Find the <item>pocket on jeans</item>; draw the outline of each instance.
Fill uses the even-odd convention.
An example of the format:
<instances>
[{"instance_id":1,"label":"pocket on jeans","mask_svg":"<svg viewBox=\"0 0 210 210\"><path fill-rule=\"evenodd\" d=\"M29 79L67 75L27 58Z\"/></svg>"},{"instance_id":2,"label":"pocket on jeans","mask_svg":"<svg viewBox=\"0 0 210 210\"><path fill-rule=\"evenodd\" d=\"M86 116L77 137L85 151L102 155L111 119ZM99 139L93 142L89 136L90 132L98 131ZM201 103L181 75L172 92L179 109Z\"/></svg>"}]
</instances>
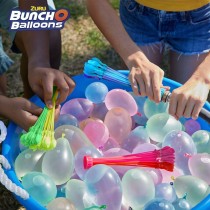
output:
<instances>
[{"instance_id":1,"label":"pocket on jeans","mask_svg":"<svg viewBox=\"0 0 210 210\"><path fill-rule=\"evenodd\" d=\"M210 4L209 4L207 5L206 5L200 8L189 12L190 18L191 23L193 24L197 24L206 23L210 22Z\"/></svg>"},{"instance_id":2,"label":"pocket on jeans","mask_svg":"<svg viewBox=\"0 0 210 210\"><path fill-rule=\"evenodd\" d=\"M139 4L134 0L121 0L121 4L122 2L123 4L129 12L134 12L137 8Z\"/></svg>"}]
</instances>

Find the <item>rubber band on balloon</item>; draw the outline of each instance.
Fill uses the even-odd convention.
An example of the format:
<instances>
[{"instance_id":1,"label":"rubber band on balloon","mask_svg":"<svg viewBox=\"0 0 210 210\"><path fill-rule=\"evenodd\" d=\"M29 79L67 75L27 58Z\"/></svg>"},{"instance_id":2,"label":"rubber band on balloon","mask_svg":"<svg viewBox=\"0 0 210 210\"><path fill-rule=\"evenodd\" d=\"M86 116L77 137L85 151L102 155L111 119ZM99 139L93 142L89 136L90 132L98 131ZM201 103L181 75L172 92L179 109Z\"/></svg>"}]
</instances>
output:
<instances>
[{"instance_id":1,"label":"rubber band on balloon","mask_svg":"<svg viewBox=\"0 0 210 210\"><path fill-rule=\"evenodd\" d=\"M13 193L14 193L18 196L19 196L24 199L28 199L29 197L29 195L27 191L18 186L10 180L6 174L5 173L2 167L3 167L7 170L11 168L11 167L7 159L2 155L0 155L0 183L6 187L7 189ZM1 129L0 143L5 140L7 133L7 129L3 122L1 120L0 123L0 131Z\"/></svg>"}]
</instances>

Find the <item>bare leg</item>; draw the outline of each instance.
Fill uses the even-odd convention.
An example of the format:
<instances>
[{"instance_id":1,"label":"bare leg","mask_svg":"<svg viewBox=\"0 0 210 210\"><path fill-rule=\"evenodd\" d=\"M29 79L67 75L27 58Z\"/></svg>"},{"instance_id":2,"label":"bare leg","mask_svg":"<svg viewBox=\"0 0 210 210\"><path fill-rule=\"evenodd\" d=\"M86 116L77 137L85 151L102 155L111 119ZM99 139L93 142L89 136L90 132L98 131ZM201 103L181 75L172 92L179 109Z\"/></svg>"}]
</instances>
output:
<instances>
[{"instance_id":1,"label":"bare leg","mask_svg":"<svg viewBox=\"0 0 210 210\"><path fill-rule=\"evenodd\" d=\"M160 66L161 62L162 62L163 52L162 44L160 43L156 43L158 44L153 44L144 46L140 46L140 48L144 53L149 60L151 62L159 66Z\"/></svg>"},{"instance_id":2,"label":"bare leg","mask_svg":"<svg viewBox=\"0 0 210 210\"><path fill-rule=\"evenodd\" d=\"M0 76L0 95L6 95L7 82L6 79L6 75L4 72L4 74Z\"/></svg>"},{"instance_id":3,"label":"bare leg","mask_svg":"<svg viewBox=\"0 0 210 210\"><path fill-rule=\"evenodd\" d=\"M196 69L202 62L204 60L208 53L199 54L195 55L186 55L182 54L172 51L170 51L170 67L171 79L172 79L183 84L184 83L189 79Z\"/></svg>"}]
</instances>

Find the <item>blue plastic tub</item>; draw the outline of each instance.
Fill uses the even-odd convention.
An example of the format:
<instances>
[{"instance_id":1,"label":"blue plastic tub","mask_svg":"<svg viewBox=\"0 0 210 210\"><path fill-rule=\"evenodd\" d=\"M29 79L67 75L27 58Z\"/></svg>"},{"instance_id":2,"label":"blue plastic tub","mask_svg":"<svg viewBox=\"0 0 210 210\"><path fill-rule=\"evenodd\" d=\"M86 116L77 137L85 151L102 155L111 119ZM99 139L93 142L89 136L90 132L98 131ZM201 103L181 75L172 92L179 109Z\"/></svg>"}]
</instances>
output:
<instances>
[{"instance_id":1,"label":"blue plastic tub","mask_svg":"<svg viewBox=\"0 0 210 210\"><path fill-rule=\"evenodd\" d=\"M15 123L10 123L8 127L8 134L6 139L3 144L3 148L2 151L3 155L7 158L12 167L10 170L5 171L9 178L15 183L20 186L22 186L16 175L14 171L14 163L15 159L19 153L19 134L21 133L21 129L14 124ZM67 100L69 100L73 98L83 97L84 99L85 95L85 90L88 85L93 82L98 81L98 80L94 79L88 79L83 76L85 75L80 75L73 77L73 78L76 84L76 87L73 93L69 96ZM21 199L20 197L16 196L17 200L28 210L46 210L46 208L45 208L38 203L32 198L30 197L29 199L25 200ZM210 209L210 195L208 195L204 200L195 207L194 206L193 210L206 210ZM103 80L100 80L100 81L104 83L108 86L109 90L116 88L119 88L124 89L129 91L132 90L128 87L123 86L115 83ZM172 90L180 86L180 84L169 79L164 78L163 84L167 86L170 86ZM204 129L210 131L210 125L207 123L202 119L198 119L198 120L201 125L202 129ZM39 98L35 96L30 100L39 106L43 106L43 104ZM205 108L209 111L210 111L210 104L206 103L204 107ZM121 71L125 74L128 74L128 71Z\"/></svg>"}]
</instances>

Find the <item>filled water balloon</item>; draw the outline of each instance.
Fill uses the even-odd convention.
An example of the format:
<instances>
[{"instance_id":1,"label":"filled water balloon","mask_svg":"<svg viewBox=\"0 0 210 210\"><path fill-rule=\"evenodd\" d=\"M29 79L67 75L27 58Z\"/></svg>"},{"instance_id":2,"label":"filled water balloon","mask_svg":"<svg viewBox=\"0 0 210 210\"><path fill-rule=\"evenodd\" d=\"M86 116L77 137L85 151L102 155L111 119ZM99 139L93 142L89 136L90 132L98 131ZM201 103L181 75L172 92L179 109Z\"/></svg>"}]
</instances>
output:
<instances>
[{"instance_id":1,"label":"filled water balloon","mask_svg":"<svg viewBox=\"0 0 210 210\"><path fill-rule=\"evenodd\" d=\"M188 120L184 123L185 131L186 132L190 135L191 135L197 131L201 129L201 127L198 121L191 119L189 120Z\"/></svg>"},{"instance_id":2,"label":"filled water balloon","mask_svg":"<svg viewBox=\"0 0 210 210\"><path fill-rule=\"evenodd\" d=\"M85 91L85 94L86 98L90 100L91 101L96 104L101 103L104 101L106 96L108 92L108 89L106 85L100 82L94 82L87 86L87 87Z\"/></svg>"},{"instance_id":3,"label":"filled water balloon","mask_svg":"<svg viewBox=\"0 0 210 210\"><path fill-rule=\"evenodd\" d=\"M15 161L15 171L18 178L20 179L29 172L33 171L37 171L41 172L41 164L40 162L42 157L45 152L44 151L36 150L38 151L33 151L29 149L25 150L18 155Z\"/></svg>"},{"instance_id":4,"label":"filled water balloon","mask_svg":"<svg viewBox=\"0 0 210 210\"><path fill-rule=\"evenodd\" d=\"M200 130L195 132L194 132L192 136L192 138L196 146L198 154L199 153L204 153L206 152L210 154L210 133L208 131L204 130Z\"/></svg>"},{"instance_id":5,"label":"filled water balloon","mask_svg":"<svg viewBox=\"0 0 210 210\"><path fill-rule=\"evenodd\" d=\"M61 114L70 114L77 118L77 120L81 121L88 118L90 115L93 109L93 103L87 99L81 98L74 98L76 99L72 99L65 103L61 109Z\"/></svg>"},{"instance_id":6,"label":"filled water balloon","mask_svg":"<svg viewBox=\"0 0 210 210\"><path fill-rule=\"evenodd\" d=\"M192 175L197 177L205 181L210 185L210 154L204 153L200 154L196 154L192 156L189 160L188 165L189 163L189 168Z\"/></svg>"},{"instance_id":7,"label":"filled water balloon","mask_svg":"<svg viewBox=\"0 0 210 210\"><path fill-rule=\"evenodd\" d=\"M173 201L173 205L175 209L176 210L191 210L191 207L189 203L186 199L183 198L179 198L181 199L177 199L174 203Z\"/></svg>"},{"instance_id":8,"label":"filled water balloon","mask_svg":"<svg viewBox=\"0 0 210 210\"><path fill-rule=\"evenodd\" d=\"M190 174L188 166L188 162L189 158L188 155L192 155L197 153L195 145L192 139L188 134L183 131L173 131L169 133L165 136L162 146L169 146L175 149L175 166L180 169L186 174Z\"/></svg>"},{"instance_id":9,"label":"filled water balloon","mask_svg":"<svg viewBox=\"0 0 210 210\"><path fill-rule=\"evenodd\" d=\"M152 200L146 204L146 206L142 209L145 210L175 210L174 206L168 201L160 199L154 199Z\"/></svg>"},{"instance_id":10,"label":"filled water balloon","mask_svg":"<svg viewBox=\"0 0 210 210\"><path fill-rule=\"evenodd\" d=\"M78 150L78 151L75 156L75 170L77 174L80 178L80 179L84 180L85 176L85 175L87 172L87 171L84 167L83 162L84 156L101 157L102 155L96 148L92 147L85 147L85 146Z\"/></svg>"},{"instance_id":11,"label":"filled water balloon","mask_svg":"<svg viewBox=\"0 0 210 210\"><path fill-rule=\"evenodd\" d=\"M94 122L89 122L85 127L83 131L85 131L84 132L88 138L94 145L94 146L98 148L104 145L108 139L109 137L109 131L107 127L103 122L93 121Z\"/></svg>"},{"instance_id":12,"label":"filled water balloon","mask_svg":"<svg viewBox=\"0 0 210 210\"><path fill-rule=\"evenodd\" d=\"M175 119L175 118L171 116L166 113L160 113L162 114L157 114L152 116L147 122L146 129L149 136L153 141L159 142L163 142L165 136L170 132L175 130L180 131L182 130L182 126L180 122Z\"/></svg>"},{"instance_id":13,"label":"filled water balloon","mask_svg":"<svg viewBox=\"0 0 210 210\"><path fill-rule=\"evenodd\" d=\"M135 147L140 144L149 143L150 141L149 135L148 134L146 130L143 126L139 126L137 127L129 133L128 137L123 140L122 144L122 148L130 152L132 152Z\"/></svg>"},{"instance_id":14,"label":"filled water balloon","mask_svg":"<svg viewBox=\"0 0 210 210\"><path fill-rule=\"evenodd\" d=\"M45 206L54 199L55 199L57 193L57 189L55 184L53 180L48 176L45 174L38 172L28 172L22 179L22 184L25 190L39 203L44 206Z\"/></svg>"},{"instance_id":15,"label":"filled water balloon","mask_svg":"<svg viewBox=\"0 0 210 210\"><path fill-rule=\"evenodd\" d=\"M176 199L176 193L174 188L171 184L167 183L161 183L157 185L156 184L155 191L155 198L160 199L166 200L170 202L171 203L175 201Z\"/></svg>"},{"instance_id":16,"label":"filled water balloon","mask_svg":"<svg viewBox=\"0 0 210 210\"><path fill-rule=\"evenodd\" d=\"M94 104L94 107L92 112L90 116L93 118L101 119L103 122L106 114L107 114L108 110L105 104L106 103L101 103L99 104Z\"/></svg>"},{"instance_id":17,"label":"filled water balloon","mask_svg":"<svg viewBox=\"0 0 210 210\"><path fill-rule=\"evenodd\" d=\"M86 186L84 182L80 180L75 179L70 179L66 185L66 197L70 202L74 204L75 208L78 210L84 210L85 208L85 206L83 202L83 199L86 192Z\"/></svg>"},{"instance_id":18,"label":"filled water balloon","mask_svg":"<svg viewBox=\"0 0 210 210\"><path fill-rule=\"evenodd\" d=\"M129 114L125 109L118 107L119 108L114 108L109 111L106 116L104 122L107 127L108 127L111 138L112 137L120 143L127 137L131 130L132 122L131 118Z\"/></svg>"},{"instance_id":19,"label":"filled water balloon","mask_svg":"<svg viewBox=\"0 0 210 210\"><path fill-rule=\"evenodd\" d=\"M130 206L134 209L140 209L148 202L155 197L155 188L153 180L149 173L143 170L139 169L132 169L128 171L127 171L123 177L122 179L123 193L129 205Z\"/></svg>"},{"instance_id":20,"label":"filled water balloon","mask_svg":"<svg viewBox=\"0 0 210 210\"><path fill-rule=\"evenodd\" d=\"M55 138L57 139L63 137L63 136L68 140L72 150L73 154L75 155L77 151L81 148L85 146L93 146L93 144L91 142L84 133L85 132L81 131L82 130L74 126L68 125L64 125L59 127L55 130Z\"/></svg>"},{"instance_id":21,"label":"filled water balloon","mask_svg":"<svg viewBox=\"0 0 210 210\"><path fill-rule=\"evenodd\" d=\"M114 89L110 91L109 91L107 95L106 96L105 101L106 107L110 110L114 108L119 107L124 108L130 115L131 116L135 115L138 111L138 108L136 102L132 96L126 91L121 89Z\"/></svg>"},{"instance_id":22,"label":"filled water balloon","mask_svg":"<svg viewBox=\"0 0 210 210\"><path fill-rule=\"evenodd\" d=\"M130 92L130 93L136 102L138 109L137 115L136 113L133 117L133 118L135 122L139 125L145 125L148 119L145 114L144 111L143 106L144 108L144 104L147 98L145 97L137 96L132 92Z\"/></svg>"},{"instance_id":23,"label":"filled water balloon","mask_svg":"<svg viewBox=\"0 0 210 210\"><path fill-rule=\"evenodd\" d=\"M67 182L71 177L73 173L74 167L74 157L70 146L67 139L63 138L57 139L57 143L56 148L46 153L45 154L43 158L42 165L42 171L53 179L56 184L57 185L61 185Z\"/></svg>"},{"instance_id":24,"label":"filled water balloon","mask_svg":"<svg viewBox=\"0 0 210 210\"><path fill-rule=\"evenodd\" d=\"M174 182L174 187L176 191L177 196L180 198L182 198L186 193L186 199L192 207L193 207L199 203L205 198L207 190L208 190L208 183L196 177L189 175L185 176L181 176L176 178Z\"/></svg>"},{"instance_id":25,"label":"filled water balloon","mask_svg":"<svg viewBox=\"0 0 210 210\"><path fill-rule=\"evenodd\" d=\"M78 127L79 125L79 123L77 119L73 115L67 114L61 114L59 117L57 122L55 122L55 129L63 125L70 125Z\"/></svg>"},{"instance_id":26,"label":"filled water balloon","mask_svg":"<svg viewBox=\"0 0 210 210\"><path fill-rule=\"evenodd\" d=\"M163 113L167 113L168 111L169 103L159 102L161 103L156 103L153 101L151 101L148 97L145 102L143 107L145 115L148 119L154 115L157 114Z\"/></svg>"},{"instance_id":27,"label":"filled water balloon","mask_svg":"<svg viewBox=\"0 0 210 210\"><path fill-rule=\"evenodd\" d=\"M122 196L122 190L121 181L118 175L111 167L104 165L98 165L91 167L87 172L85 178L85 182L87 187L87 191L89 195L95 198L96 205L101 206L101 205L105 205L107 206L106 210L120 210L121 208ZM111 190L110 186L112 186Z\"/></svg>"},{"instance_id":28,"label":"filled water balloon","mask_svg":"<svg viewBox=\"0 0 210 210\"><path fill-rule=\"evenodd\" d=\"M67 199L62 197L58 197L60 198L57 198L52 201L48 204L46 208L48 209L46 210L76 210L75 206Z\"/></svg>"}]
</instances>

